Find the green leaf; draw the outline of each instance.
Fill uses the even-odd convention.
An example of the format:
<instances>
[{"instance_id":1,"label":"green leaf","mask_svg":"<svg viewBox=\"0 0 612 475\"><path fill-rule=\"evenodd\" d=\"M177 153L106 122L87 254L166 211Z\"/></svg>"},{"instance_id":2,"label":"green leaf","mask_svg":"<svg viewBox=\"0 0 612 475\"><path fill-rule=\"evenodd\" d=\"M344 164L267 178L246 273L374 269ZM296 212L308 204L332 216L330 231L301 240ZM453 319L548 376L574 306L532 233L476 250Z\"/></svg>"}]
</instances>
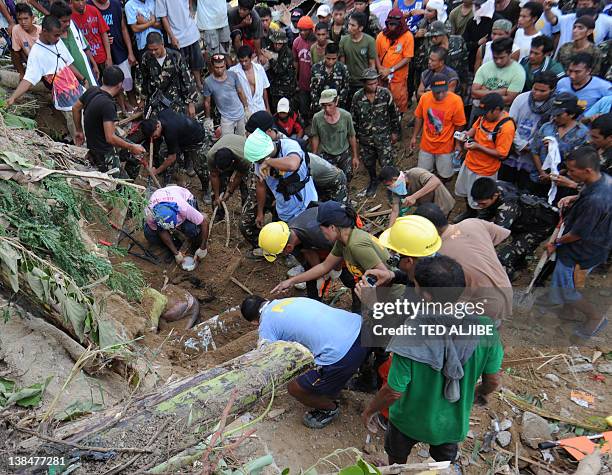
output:
<instances>
[{"instance_id":1,"label":"green leaf","mask_svg":"<svg viewBox=\"0 0 612 475\"><path fill-rule=\"evenodd\" d=\"M575 430L575 434L578 436L582 436L584 433L585 432L584 428L580 427L577 427Z\"/></svg>"},{"instance_id":2,"label":"green leaf","mask_svg":"<svg viewBox=\"0 0 612 475\"><path fill-rule=\"evenodd\" d=\"M286 468L282 470L281 475L289 475L290 471L290 468Z\"/></svg>"},{"instance_id":3,"label":"green leaf","mask_svg":"<svg viewBox=\"0 0 612 475\"><path fill-rule=\"evenodd\" d=\"M3 378L0 377L0 394L5 394L12 393L15 387L15 383L14 381Z\"/></svg>"},{"instance_id":4,"label":"green leaf","mask_svg":"<svg viewBox=\"0 0 612 475\"><path fill-rule=\"evenodd\" d=\"M63 411L55 415L54 418L59 421L68 421L73 420L84 415L90 414L94 412L100 411L105 407L101 404L90 401L75 401L75 402L66 407Z\"/></svg>"},{"instance_id":5,"label":"green leaf","mask_svg":"<svg viewBox=\"0 0 612 475\"><path fill-rule=\"evenodd\" d=\"M9 151L2 151L0 154L0 159L16 171L19 171L25 168L32 168L33 166L29 161L16 153Z\"/></svg>"},{"instance_id":6,"label":"green leaf","mask_svg":"<svg viewBox=\"0 0 612 475\"><path fill-rule=\"evenodd\" d=\"M65 289L59 286L54 291L54 295L61 308L62 314L70 323L75 333L81 342L83 342L84 336L85 321L88 313L88 310L86 306L78 302L68 295L66 293Z\"/></svg>"},{"instance_id":7,"label":"green leaf","mask_svg":"<svg viewBox=\"0 0 612 475\"><path fill-rule=\"evenodd\" d=\"M20 116L7 112L3 111L2 113L4 120L5 125L9 128L14 129L23 129L32 130L36 128L37 124L35 120Z\"/></svg>"},{"instance_id":8,"label":"green leaf","mask_svg":"<svg viewBox=\"0 0 612 475\"><path fill-rule=\"evenodd\" d=\"M30 272L26 273L25 277L28 284L31 289L42 302L48 303L50 299L50 291L49 276L43 271L39 267L34 267Z\"/></svg>"},{"instance_id":9,"label":"green leaf","mask_svg":"<svg viewBox=\"0 0 612 475\"><path fill-rule=\"evenodd\" d=\"M37 406L41 402L43 394L52 377L48 377L44 383L38 383L14 392L7 400L5 405L8 406L15 404L22 407L32 407Z\"/></svg>"},{"instance_id":10,"label":"green leaf","mask_svg":"<svg viewBox=\"0 0 612 475\"><path fill-rule=\"evenodd\" d=\"M340 470L339 475L363 475L368 472L364 472L362 468L357 465L352 465L354 466L347 467Z\"/></svg>"},{"instance_id":11,"label":"green leaf","mask_svg":"<svg viewBox=\"0 0 612 475\"><path fill-rule=\"evenodd\" d=\"M359 459L357 463L358 466L362 468L364 474L368 474L381 475L381 472L375 467L371 465L364 460L363 459Z\"/></svg>"},{"instance_id":12,"label":"green leaf","mask_svg":"<svg viewBox=\"0 0 612 475\"><path fill-rule=\"evenodd\" d=\"M0 257L1 263L0 268L10 284L13 291L17 292L19 291L18 268L18 263L20 256L13 247L5 243L0 243Z\"/></svg>"}]
</instances>

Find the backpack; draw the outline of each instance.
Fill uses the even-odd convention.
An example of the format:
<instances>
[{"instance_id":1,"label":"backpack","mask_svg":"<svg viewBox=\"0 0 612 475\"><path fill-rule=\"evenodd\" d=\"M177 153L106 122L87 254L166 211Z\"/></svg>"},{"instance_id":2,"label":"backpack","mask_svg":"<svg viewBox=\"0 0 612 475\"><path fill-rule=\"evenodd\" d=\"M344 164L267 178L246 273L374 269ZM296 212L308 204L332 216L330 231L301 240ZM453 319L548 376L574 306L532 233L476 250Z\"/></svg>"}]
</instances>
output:
<instances>
[{"instance_id":1,"label":"backpack","mask_svg":"<svg viewBox=\"0 0 612 475\"><path fill-rule=\"evenodd\" d=\"M478 127L485 132L490 135L492 142L496 144L496 140L501 128L506 122L511 121L513 124L516 131L516 124L513 118L508 116L500 120L495 126L492 131L486 128L482 125L482 117L478 119Z\"/></svg>"},{"instance_id":2,"label":"backpack","mask_svg":"<svg viewBox=\"0 0 612 475\"><path fill-rule=\"evenodd\" d=\"M311 178L310 165L310 158L308 153L300 143L300 145L304 153L304 158L300 160L300 163L297 170L287 177L280 175L280 174L276 177L278 180L276 191L281 194L287 202L291 196L296 195L301 202L303 199L298 193L303 189ZM306 176L300 181L299 172L303 161L306 161ZM276 146L280 154L281 152L281 148L280 141L277 141Z\"/></svg>"}]
</instances>

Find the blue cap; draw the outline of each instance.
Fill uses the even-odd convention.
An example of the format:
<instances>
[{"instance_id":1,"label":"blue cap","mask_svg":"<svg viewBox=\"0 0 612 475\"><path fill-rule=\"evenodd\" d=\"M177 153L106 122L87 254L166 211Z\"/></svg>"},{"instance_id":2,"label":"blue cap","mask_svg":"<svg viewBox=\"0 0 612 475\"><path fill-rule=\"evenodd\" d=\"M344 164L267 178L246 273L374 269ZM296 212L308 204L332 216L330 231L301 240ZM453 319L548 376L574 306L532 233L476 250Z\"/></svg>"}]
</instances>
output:
<instances>
[{"instance_id":1,"label":"blue cap","mask_svg":"<svg viewBox=\"0 0 612 475\"><path fill-rule=\"evenodd\" d=\"M179 209L177 204L172 202L161 202L153 207L153 217L156 225L163 229L168 230L173 229L176 227L178 220L178 213Z\"/></svg>"},{"instance_id":2,"label":"blue cap","mask_svg":"<svg viewBox=\"0 0 612 475\"><path fill-rule=\"evenodd\" d=\"M335 201L325 201L327 202L320 203L318 207L317 221L322 225L326 226L335 225L341 227L351 227L355 225L354 212L347 210L347 206Z\"/></svg>"}]
</instances>

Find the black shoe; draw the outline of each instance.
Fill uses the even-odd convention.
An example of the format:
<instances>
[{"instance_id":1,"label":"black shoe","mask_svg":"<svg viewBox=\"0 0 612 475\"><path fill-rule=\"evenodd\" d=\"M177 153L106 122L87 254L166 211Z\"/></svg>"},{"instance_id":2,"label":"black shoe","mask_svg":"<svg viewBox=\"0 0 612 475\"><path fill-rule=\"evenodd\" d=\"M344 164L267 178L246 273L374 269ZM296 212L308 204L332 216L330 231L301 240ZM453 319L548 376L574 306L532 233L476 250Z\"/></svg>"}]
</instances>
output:
<instances>
[{"instance_id":1,"label":"black shoe","mask_svg":"<svg viewBox=\"0 0 612 475\"><path fill-rule=\"evenodd\" d=\"M311 411L305 413L303 418L303 422L306 427L313 429L321 429L325 427L331 423L334 419L338 417L339 413L339 407L337 403L335 409L327 410L315 409Z\"/></svg>"},{"instance_id":2,"label":"black shoe","mask_svg":"<svg viewBox=\"0 0 612 475\"><path fill-rule=\"evenodd\" d=\"M374 197L376 194L378 186L378 181L374 179L371 179L369 184L366 190L365 196L369 198Z\"/></svg>"},{"instance_id":3,"label":"black shoe","mask_svg":"<svg viewBox=\"0 0 612 475\"><path fill-rule=\"evenodd\" d=\"M454 224L456 224L466 219L470 218L474 218L477 216L477 212L471 208L468 207L465 211L454 218L453 223Z\"/></svg>"}]
</instances>

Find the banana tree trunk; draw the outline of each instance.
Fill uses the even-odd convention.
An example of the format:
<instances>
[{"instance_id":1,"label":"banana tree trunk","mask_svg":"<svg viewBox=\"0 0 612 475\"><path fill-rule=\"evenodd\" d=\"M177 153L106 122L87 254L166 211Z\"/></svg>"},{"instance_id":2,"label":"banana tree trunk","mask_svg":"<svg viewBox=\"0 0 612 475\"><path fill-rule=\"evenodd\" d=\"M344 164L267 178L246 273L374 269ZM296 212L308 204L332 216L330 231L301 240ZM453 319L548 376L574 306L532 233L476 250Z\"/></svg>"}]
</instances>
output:
<instances>
[{"instance_id":1,"label":"banana tree trunk","mask_svg":"<svg viewBox=\"0 0 612 475\"><path fill-rule=\"evenodd\" d=\"M160 436L160 454L147 454L147 466L152 462L163 463L172 455L181 452L184 448L197 445L216 424L232 393L236 391L236 398L232 408L232 413L240 413L257 400L269 397L273 384L276 389L313 363L312 354L299 343L277 342L251 351L221 365L164 386L129 403L114 407L62 427L53 434L55 438L83 445L101 447L144 447L154 436L162 426L167 426L168 437ZM22 447L31 447L34 441L30 439Z\"/></svg>"}]
</instances>

